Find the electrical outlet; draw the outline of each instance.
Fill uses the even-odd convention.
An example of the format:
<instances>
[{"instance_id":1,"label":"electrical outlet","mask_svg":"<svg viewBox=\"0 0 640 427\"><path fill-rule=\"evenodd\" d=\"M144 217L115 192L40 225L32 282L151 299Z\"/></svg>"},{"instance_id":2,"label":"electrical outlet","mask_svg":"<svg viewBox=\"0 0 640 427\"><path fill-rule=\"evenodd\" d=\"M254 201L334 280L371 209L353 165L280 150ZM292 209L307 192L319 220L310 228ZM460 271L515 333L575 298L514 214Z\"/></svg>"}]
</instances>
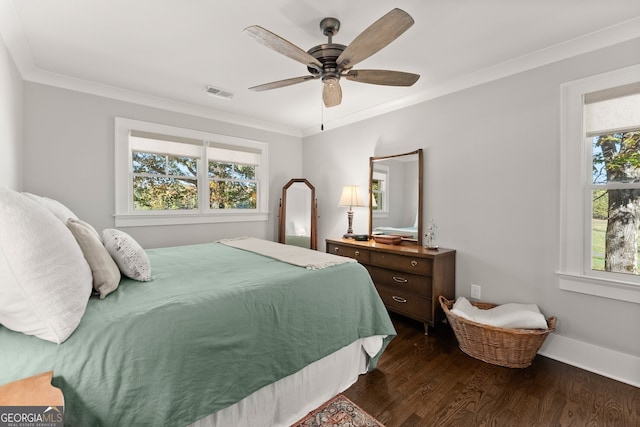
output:
<instances>
[{"instance_id":1,"label":"electrical outlet","mask_svg":"<svg viewBox=\"0 0 640 427\"><path fill-rule=\"evenodd\" d=\"M471 284L471 298L476 299L481 299L481 286L473 284Z\"/></svg>"}]
</instances>

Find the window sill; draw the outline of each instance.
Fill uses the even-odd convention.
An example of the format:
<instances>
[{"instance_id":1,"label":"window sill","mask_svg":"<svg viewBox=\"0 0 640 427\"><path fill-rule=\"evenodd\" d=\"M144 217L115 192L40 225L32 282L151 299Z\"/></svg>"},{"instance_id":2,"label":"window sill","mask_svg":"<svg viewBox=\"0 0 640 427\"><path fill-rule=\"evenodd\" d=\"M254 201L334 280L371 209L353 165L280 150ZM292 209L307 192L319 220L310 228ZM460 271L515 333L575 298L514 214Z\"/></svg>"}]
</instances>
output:
<instances>
[{"instance_id":1,"label":"window sill","mask_svg":"<svg viewBox=\"0 0 640 427\"><path fill-rule=\"evenodd\" d=\"M640 286L635 284L621 281L609 280L576 274L558 272L560 289L575 292L628 302L640 304Z\"/></svg>"},{"instance_id":2,"label":"window sill","mask_svg":"<svg viewBox=\"0 0 640 427\"><path fill-rule=\"evenodd\" d=\"M268 220L269 212L251 212L215 213L179 213L174 213L159 212L155 213L125 214L115 214L115 227L151 226L178 225L196 224L219 223L255 222Z\"/></svg>"}]
</instances>

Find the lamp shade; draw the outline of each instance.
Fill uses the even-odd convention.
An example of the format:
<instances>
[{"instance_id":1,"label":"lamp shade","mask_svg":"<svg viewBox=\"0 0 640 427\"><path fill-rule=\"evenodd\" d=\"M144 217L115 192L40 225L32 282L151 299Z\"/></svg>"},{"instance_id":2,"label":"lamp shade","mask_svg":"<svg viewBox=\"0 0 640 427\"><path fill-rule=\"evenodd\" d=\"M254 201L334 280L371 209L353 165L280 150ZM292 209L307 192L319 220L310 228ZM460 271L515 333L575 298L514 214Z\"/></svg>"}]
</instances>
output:
<instances>
[{"instance_id":1,"label":"lamp shade","mask_svg":"<svg viewBox=\"0 0 640 427\"><path fill-rule=\"evenodd\" d=\"M339 203L339 206L345 206L350 207L357 206L359 207L366 206L363 202L363 200L360 196L360 192L357 185L350 185L344 187L342 193Z\"/></svg>"}]
</instances>

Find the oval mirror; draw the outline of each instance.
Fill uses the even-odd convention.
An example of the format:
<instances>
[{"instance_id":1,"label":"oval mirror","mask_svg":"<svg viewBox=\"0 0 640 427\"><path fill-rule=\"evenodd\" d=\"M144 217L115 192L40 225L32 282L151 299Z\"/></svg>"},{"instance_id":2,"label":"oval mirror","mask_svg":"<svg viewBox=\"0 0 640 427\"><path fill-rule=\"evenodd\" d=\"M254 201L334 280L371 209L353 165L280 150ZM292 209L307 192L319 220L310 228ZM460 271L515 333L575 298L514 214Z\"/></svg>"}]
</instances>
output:
<instances>
[{"instance_id":1,"label":"oval mirror","mask_svg":"<svg viewBox=\"0 0 640 427\"><path fill-rule=\"evenodd\" d=\"M315 197L315 188L309 181L303 178L293 178L283 188L279 211L279 237L278 241L285 244L298 246L316 250L317 248L317 201Z\"/></svg>"},{"instance_id":2,"label":"oval mirror","mask_svg":"<svg viewBox=\"0 0 640 427\"><path fill-rule=\"evenodd\" d=\"M412 152L382 157L370 157L369 184L369 234L372 238L378 235L391 235L402 236L402 244L420 244L423 229L422 218L423 170L423 157L422 148Z\"/></svg>"}]
</instances>

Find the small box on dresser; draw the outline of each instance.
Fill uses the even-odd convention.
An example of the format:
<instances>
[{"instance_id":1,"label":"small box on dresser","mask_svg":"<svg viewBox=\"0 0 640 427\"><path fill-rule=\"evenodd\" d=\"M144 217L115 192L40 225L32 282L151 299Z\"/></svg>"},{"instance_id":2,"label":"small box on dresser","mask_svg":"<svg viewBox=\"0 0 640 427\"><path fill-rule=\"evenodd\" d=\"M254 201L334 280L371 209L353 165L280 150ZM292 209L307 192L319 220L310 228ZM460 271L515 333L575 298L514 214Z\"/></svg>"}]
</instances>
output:
<instances>
[{"instance_id":1,"label":"small box on dresser","mask_svg":"<svg viewBox=\"0 0 640 427\"><path fill-rule=\"evenodd\" d=\"M438 302L438 296L443 295L448 299L455 299L455 250L441 248L437 250L427 249L419 245L398 245L384 244L373 241L357 241L350 239L326 239L326 252L353 258L367 268L378 291L388 310L401 314L424 323L425 334L428 334L428 326L433 327L446 318Z\"/></svg>"}]
</instances>

